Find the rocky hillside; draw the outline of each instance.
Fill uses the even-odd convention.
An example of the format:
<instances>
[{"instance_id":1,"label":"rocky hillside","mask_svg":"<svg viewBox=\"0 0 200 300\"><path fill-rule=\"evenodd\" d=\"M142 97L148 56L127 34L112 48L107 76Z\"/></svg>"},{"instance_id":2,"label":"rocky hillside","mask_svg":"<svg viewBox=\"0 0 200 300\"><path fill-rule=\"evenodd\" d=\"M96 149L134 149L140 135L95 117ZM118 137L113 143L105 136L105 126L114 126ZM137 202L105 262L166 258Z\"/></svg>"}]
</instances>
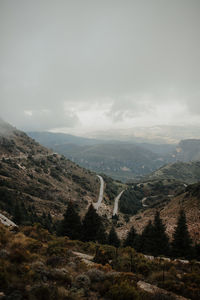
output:
<instances>
[{"instance_id":1,"label":"rocky hillside","mask_svg":"<svg viewBox=\"0 0 200 300\"><path fill-rule=\"evenodd\" d=\"M76 205L78 213L83 216L89 204L97 201L99 193L100 183L99 179L96 174L77 165L64 157L45 148L33 140L24 133L1 121L0 138L0 209L3 214L17 215L19 205L24 213L33 216L51 215L55 220L61 218L69 201L73 201ZM161 215L165 220L167 225L167 229L170 235L173 229L179 211L183 203L187 209L186 213L190 224L190 228L197 226L197 231L200 229L198 216L199 212L199 196L194 196L193 191L193 186L186 188L186 183L196 182L199 177L200 162L193 163L177 163L166 166L151 174L148 180L138 183L130 183L128 186L119 182L115 182L109 177L102 175L104 180L105 186L102 204L98 212L111 222L114 205L114 199L123 189L124 191L119 201L118 220L115 222L121 236L125 235L128 229L133 223L140 232L149 220L154 216L156 210L161 210ZM190 229L193 237L197 236L195 229ZM191 219L195 216L196 219Z\"/></svg>"},{"instance_id":2,"label":"rocky hillside","mask_svg":"<svg viewBox=\"0 0 200 300\"><path fill-rule=\"evenodd\" d=\"M78 211L82 214L91 202L96 202L98 198L100 183L95 173L80 167L66 158L51 151L40 145L24 133L16 129L2 120L0 123L0 208L2 212L6 212L12 214L18 205L22 206L29 213L40 215L50 213L52 217L59 218L61 217L69 201L75 201ZM108 199L107 193L104 200ZM107 189L109 193L109 183Z\"/></svg>"},{"instance_id":3,"label":"rocky hillside","mask_svg":"<svg viewBox=\"0 0 200 300\"><path fill-rule=\"evenodd\" d=\"M179 162L168 164L160 168L149 175L143 178L143 180L152 180L171 179L181 181L186 183L187 184L191 184L200 181L200 161L193 161L195 162L190 162L186 163L182 162Z\"/></svg>"},{"instance_id":4,"label":"rocky hillside","mask_svg":"<svg viewBox=\"0 0 200 300\"><path fill-rule=\"evenodd\" d=\"M134 216L130 218L130 222L123 226L119 227L118 231L121 237L125 236L127 229L128 231L133 224L140 234L147 223L154 218L156 211L160 211L161 217L166 225L166 230L170 237L171 237L174 230L179 212L182 208L185 211L188 225L189 231L193 240L199 243L200 239L200 183L187 186L182 192L178 193L168 201L163 201L155 203L151 205Z\"/></svg>"}]
</instances>

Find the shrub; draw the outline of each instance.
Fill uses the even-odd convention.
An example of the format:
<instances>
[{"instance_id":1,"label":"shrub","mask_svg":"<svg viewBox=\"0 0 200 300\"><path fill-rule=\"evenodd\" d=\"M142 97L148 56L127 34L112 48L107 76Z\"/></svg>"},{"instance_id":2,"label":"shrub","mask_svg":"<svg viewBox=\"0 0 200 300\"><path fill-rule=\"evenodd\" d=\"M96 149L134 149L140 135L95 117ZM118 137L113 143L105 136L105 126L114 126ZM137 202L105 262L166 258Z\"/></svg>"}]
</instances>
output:
<instances>
[{"instance_id":1,"label":"shrub","mask_svg":"<svg viewBox=\"0 0 200 300\"><path fill-rule=\"evenodd\" d=\"M49 257L46 262L46 264L52 267L56 267L63 264L65 260L64 258L59 256L54 255L50 257Z\"/></svg>"},{"instance_id":2,"label":"shrub","mask_svg":"<svg viewBox=\"0 0 200 300\"><path fill-rule=\"evenodd\" d=\"M0 223L0 244L5 245L6 245L9 240L11 235L9 231L2 225Z\"/></svg>"},{"instance_id":3,"label":"shrub","mask_svg":"<svg viewBox=\"0 0 200 300\"><path fill-rule=\"evenodd\" d=\"M92 283L93 282L100 282L104 280L105 278L105 276L104 272L101 271L97 269L91 269L86 273L87 275L87 277L88 275Z\"/></svg>"},{"instance_id":4,"label":"shrub","mask_svg":"<svg viewBox=\"0 0 200 300\"><path fill-rule=\"evenodd\" d=\"M110 299L115 300L135 300L139 299L139 297L138 293L134 287L129 285L127 282L122 282L119 284L115 284L111 286L107 295Z\"/></svg>"},{"instance_id":5,"label":"shrub","mask_svg":"<svg viewBox=\"0 0 200 300\"><path fill-rule=\"evenodd\" d=\"M165 294L157 293L153 296L152 300L176 300L176 299L173 295Z\"/></svg>"},{"instance_id":6,"label":"shrub","mask_svg":"<svg viewBox=\"0 0 200 300\"><path fill-rule=\"evenodd\" d=\"M32 288L29 295L29 299L32 300L54 300L57 295L57 290L54 286L54 288L50 288L49 286L45 285L37 285L33 287Z\"/></svg>"},{"instance_id":7,"label":"shrub","mask_svg":"<svg viewBox=\"0 0 200 300\"><path fill-rule=\"evenodd\" d=\"M59 256L63 256L68 257L70 253L69 252L68 248L66 248L67 244L67 239L63 238L56 238L58 239L49 242L48 245L47 252L51 257L52 255Z\"/></svg>"},{"instance_id":8,"label":"shrub","mask_svg":"<svg viewBox=\"0 0 200 300\"><path fill-rule=\"evenodd\" d=\"M49 274L49 278L53 279L54 280L58 281L68 286L71 286L72 281L71 277L69 273L65 268L59 269L55 268L57 269L52 269Z\"/></svg>"},{"instance_id":9,"label":"shrub","mask_svg":"<svg viewBox=\"0 0 200 300\"><path fill-rule=\"evenodd\" d=\"M150 273L151 269L149 265L150 264L145 263L141 262L143 263L139 263L137 266L137 272L144 275L145 276L146 276Z\"/></svg>"},{"instance_id":10,"label":"shrub","mask_svg":"<svg viewBox=\"0 0 200 300\"><path fill-rule=\"evenodd\" d=\"M27 243L27 248L26 246L27 250L28 250L32 252L39 252L39 250L41 250L43 246L41 242L36 240L30 239L28 245Z\"/></svg>"},{"instance_id":11,"label":"shrub","mask_svg":"<svg viewBox=\"0 0 200 300\"><path fill-rule=\"evenodd\" d=\"M90 283L91 285L90 278L85 274L81 274L79 275L75 278L75 282L74 283L75 287L80 288L82 288L86 290L89 289Z\"/></svg>"},{"instance_id":12,"label":"shrub","mask_svg":"<svg viewBox=\"0 0 200 300\"><path fill-rule=\"evenodd\" d=\"M25 249L21 247L14 249L10 252L10 258L11 262L18 263L20 264L21 263L25 262L30 261L31 257L30 252Z\"/></svg>"}]
</instances>

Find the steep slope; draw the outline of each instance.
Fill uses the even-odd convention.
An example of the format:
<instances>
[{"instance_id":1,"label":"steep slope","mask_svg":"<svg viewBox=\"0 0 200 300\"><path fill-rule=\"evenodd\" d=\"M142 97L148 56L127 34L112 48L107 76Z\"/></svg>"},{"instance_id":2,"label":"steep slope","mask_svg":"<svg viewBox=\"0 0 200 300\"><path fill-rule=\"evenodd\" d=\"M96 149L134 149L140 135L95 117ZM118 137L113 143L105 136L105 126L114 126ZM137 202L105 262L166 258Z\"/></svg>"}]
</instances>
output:
<instances>
[{"instance_id":1,"label":"steep slope","mask_svg":"<svg viewBox=\"0 0 200 300\"><path fill-rule=\"evenodd\" d=\"M25 134L6 123L1 120L0 127L0 209L12 214L16 208L16 205L22 205L24 210L41 215L50 213L53 217L58 218L62 215L68 202L73 200L76 204L81 214L84 212L89 203L97 201L99 188L99 180L95 174L78 166L74 163L57 154L50 151L37 143Z\"/></svg>"},{"instance_id":2,"label":"steep slope","mask_svg":"<svg viewBox=\"0 0 200 300\"><path fill-rule=\"evenodd\" d=\"M168 164L155 171L147 176L144 177L143 180L153 180L158 179L156 180L167 179L172 179L177 180L190 184L200 181L200 161L193 161L195 162L190 162L186 163L182 162L179 162Z\"/></svg>"},{"instance_id":3,"label":"steep slope","mask_svg":"<svg viewBox=\"0 0 200 300\"><path fill-rule=\"evenodd\" d=\"M129 223L124 226L120 227L118 231L121 237L126 235L127 229L128 231L133 224L137 231L141 233L144 227L149 221L149 220L153 220L156 211L160 211L161 217L166 225L166 230L170 237L172 236L177 220L179 213L180 209L184 209L186 215L189 231L193 240L199 243L200 239L200 183L195 184L187 186L184 191L172 197L170 201L158 203L149 208L147 208L131 218Z\"/></svg>"}]
</instances>

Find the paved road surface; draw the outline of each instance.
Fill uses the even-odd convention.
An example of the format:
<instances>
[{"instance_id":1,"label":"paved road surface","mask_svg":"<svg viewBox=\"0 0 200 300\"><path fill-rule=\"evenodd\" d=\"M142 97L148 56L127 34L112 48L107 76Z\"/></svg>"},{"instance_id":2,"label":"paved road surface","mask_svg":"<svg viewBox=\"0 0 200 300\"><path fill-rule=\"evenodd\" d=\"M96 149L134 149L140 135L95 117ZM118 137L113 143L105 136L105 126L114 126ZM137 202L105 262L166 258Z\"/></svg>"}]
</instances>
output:
<instances>
[{"instance_id":1,"label":"paved road surface","mask_svg":"<svg viewBox=\"0 0 200 300\"><path fill-rule=\"evenodd\" d=\"M113 216L116 215L117 215L118 211L118 206L119 200L124 191L123 189L120 193L115 199L113 212Z\"/></svg>"},{"instance_id":2,"label":"paved road surface","mask_svg":"<svg viewBox=\"0 0 200 300\"><path fill-rule=\"evenodd\" d=\"M145 204L145 202L147 198L148 197L144 197L141 202L142 202L142 206L145 207L149 206Z\"/></svg>"},{"instance_id":3,"label":"paved road surface","mask_svg":"<svg viewBox=\"0 0 200 300\"><path fill-rule=\"evenodd\" d=\"M100 180L100 186L99 195L97 203L95 203L93 204L95 209L96 209L97 211L100 206L103 199L104 187L104 181L102 177L98 175L97 176Z\"/></svg>"}]
</instances>

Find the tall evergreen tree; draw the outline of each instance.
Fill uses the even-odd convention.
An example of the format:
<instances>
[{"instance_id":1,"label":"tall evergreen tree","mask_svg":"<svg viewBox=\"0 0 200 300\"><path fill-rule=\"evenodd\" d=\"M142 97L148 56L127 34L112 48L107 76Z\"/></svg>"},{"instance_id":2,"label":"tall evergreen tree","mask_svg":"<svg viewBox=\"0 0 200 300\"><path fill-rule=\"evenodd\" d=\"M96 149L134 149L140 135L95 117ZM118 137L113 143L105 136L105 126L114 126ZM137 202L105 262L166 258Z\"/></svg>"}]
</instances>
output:
<instances>
[{"instance_id":1,"label":"tall evergreen tree","mask_svg":"<svg viewBox=\"0 0 200 300\"><path fill-rule=\"evenodd\" d=\"M153 241L154 235L154 228L151 221L149 221L147 225L144 228L142 233L140 237L140 242L139 251L146 254L152 254L152 253L154 249L154 245Z\"/></svg>"},{"instance_id":2,"label":"tall evergreen tree","mask_svg":"<svg viewBox=\"0 0 200 300\"><path fill-rule=\"evenodd\" d=\"M136 232L134 227L132 226L129 232L128 233L126 238L124 242L124 247L128 247L129 246L133 248L137 248L138 234Z\"/></svg>"},{"instance_id":3,"label":"tall evergreen tree","mask_svg":"<svg viewBox=\"0 0 200 300\"><path fill-rule=\"evenodd\" d=\"M114 226L113 225L109 233L108 238L108 244L111 245L112 245L118 248L120 245L120 241L115 230Z\"/></svg>"},{"instance_id":4,"label":"tall evergreen tree","mask_svg":"<svg viewBox=\"0 0 200 300\"><path fill-rule=\"evenodd\" d=\"M108 237L107 236L105 229L105 228L101 219L101 216L100 219L100 223L99 228L97 232L96 241L97 241L101 244L106 244L107 242Z\"/></svg>"},{"instance_id":5,"label":"tall evergreen tree","mask_svg":"<svg viewBox=\"0 0 200 300\"><path fill-rule=\"evenodd\" d=\"M192 242L189 234L187 225L186 220L185 212L182 210L181 209L177 222L177 226L174 232L173 236L172 245L171 243L172 249L172 255L175 257L186 257L186 258L190 257L192 250L192 245L191 247Z\"/></svg>"},{"instance_id":6,"label":"tall evergreen tree","mask_svg":"<svg viewBox=\"0 0 200 300\"><path fill-rule=\"evenodd\" d=\"M152 255L157 256L162 254L165 255L169 254L169 240L167 235L165 231L165 226L162 222L159 212L157 212L154 218L154 224L153 222L154 231L154 235L153 239L154 247L152 254Z\"/></svg>"},{"instance_id":7,"label":"tall evergreen tree","mask_svg":"<svg viewBox=\"0 0 200 300\"><path fill-rule=\"evenodd\" d=\"M68 206L64 215L64 219L61 222L59 232L60 235L65 235L72 239L80 239L81 235L81 223L80 218L74 207L73 203L71 202L69 202Z\"/></svg>"},{"instance_id":8,"label":"tall evergreen tree","mask_svg":"<svg viewBox=\"0 0 200 300\"><path fill-rule=\"evenodd\" d=\"M87 212L83 220L82 231L82 240L85 241L97 241L101 243L105 243L106 241L106 236L105 231L101 217L98 215L95 209L92 204L89 207Z\"/></svg>"}]
</instances>

